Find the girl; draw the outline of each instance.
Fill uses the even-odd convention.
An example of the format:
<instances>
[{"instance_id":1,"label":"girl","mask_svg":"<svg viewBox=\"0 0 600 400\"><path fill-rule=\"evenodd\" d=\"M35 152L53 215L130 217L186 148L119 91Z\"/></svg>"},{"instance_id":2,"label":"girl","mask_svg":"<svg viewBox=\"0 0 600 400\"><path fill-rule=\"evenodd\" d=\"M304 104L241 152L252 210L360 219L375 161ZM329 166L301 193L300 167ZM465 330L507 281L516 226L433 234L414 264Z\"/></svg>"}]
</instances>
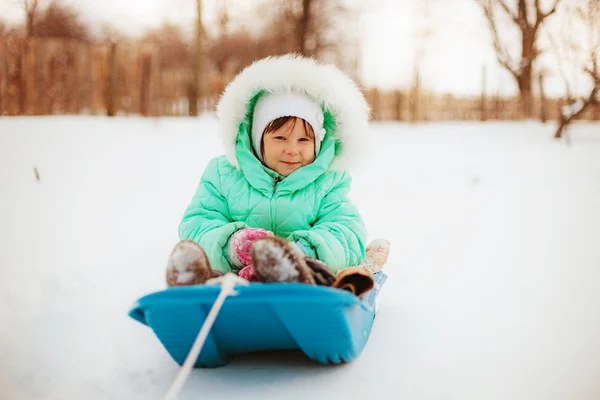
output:
<instances>
[{"instance_id":1,"label":"girl","mask_svg":"<svg viewBox=\"0 0 600 400\"><path fill-rule=\"evenodd\" d=\"M198 284L228 272L235 272L249 281L274 282L301 282L311 284L333 285L335 278L334 274L348 267L360 264L365 256L366 228L358 210L348 197L351 181L347 168L364 149L368 126L369 108L364 98L351 79L333 66L320 64L313 60L292 55L262 59L246 68L228 85L217 107L226 154L210 161L203 174L193 199L185 211L179 229L180 242L175 247L168 262L167 281L169 286Z\"/></svg>"}]
</instances>

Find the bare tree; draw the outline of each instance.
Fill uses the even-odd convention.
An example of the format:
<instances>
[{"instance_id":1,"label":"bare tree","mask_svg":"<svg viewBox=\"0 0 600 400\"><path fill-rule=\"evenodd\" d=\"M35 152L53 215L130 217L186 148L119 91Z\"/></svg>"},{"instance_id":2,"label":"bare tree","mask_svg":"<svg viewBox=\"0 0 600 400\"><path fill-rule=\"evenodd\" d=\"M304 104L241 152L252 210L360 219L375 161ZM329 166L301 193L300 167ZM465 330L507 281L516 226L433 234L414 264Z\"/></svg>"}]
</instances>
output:
<instances>
[{"instance_id":1,"label":"bare tree","mask_svg":"<svg viewBox=\"0 0 600 400\"><path fill-rule=\"evenodd\" d=\"M223 75L229 72L233 74L237 73L245 66L249 64L254 60L260 57L261 52L261 48L264 43L262 40L256 40L249 36L248 32L240 31L235 32L229 32L210 41L207 52L208 59L218 75Z\"/></svg>"},{"instance_id":2,"label":"bare tree","mask_svg":"<svg viewBox=\"0 0 600 400\"><path fill-rule=\"evenodd\" d=\"M351 40L358 30L353 28L352 24L354 20L352 10L341 0L296 0L288 2L277 0L262 0L257 4L252 16L253 24L249 27L241 20L236 19L235 14L229 15L226 1L221 2L217 18L217 25L210 32L211 37L206 44L206 66L215 73L213 90L220 92L219 88L227 83L230 78L252 62L263 57L292 53L297 53L334 63L352 74L352 68L359 69L355 60L358 56L356 43Z\"/></svg>"},{"instance_id":3,"label":"bare tree","mask_svg":"<svg viewBox=\"0 0 600 400\"><path fill-rule=\"evenodd\" d=\"M313 0L302 0L302 13L298 21L299 26L298 29L298 37L299 43L298 45L300 54L305 56L309 56L307 46L307 39L309 35L309 30L311 27L311 21L312 17L311 12L311 5L313 4Z\"/></svg>"},{"instance_id":4,"label":"bare tree","mask_svg":"<svg viewBox=\"0 0 600 400\"><path fill-rule=\"evenodd\" d=\"M322 0L318 1L313 0L308 10L311 14L309 26L309 33L305 41L305 47L311 56L321 58L325 58L330 54L332 58L336 58L336 62L341 64L343 56L356 50L356 43L353 41L357 33L354 29L358 14L350 6L343 1Z\"/></svg>"},{"instance_id":5,"label":"bare tree","mask_svg":"<svg viewBox=\"0 0 600 400\"><path fill-rule=\"evenodd\" d=\"M347 2L342 0L296 0L285 3L277 0L268 0L263 3L265 8L270 8L275 13L260 13L267 16L262 38L267 46L263 46L268 54L278 54L292 52L296 52L302 55L332 62L352 73L348 70L356 67L357 42L359 33L355 26L359 16Z\"/></svg>"},{"instance_id":6,"label":"bare tree","mask_svg":"<svg viewBox=\"0 0 600 400\"><path fill-rule=\"evenodd\" d=\"M216 25L207 34L211 35L208 39L206 45L206 68L214 73L211 82L211 90L213 95L219 95L223 90L230 79L242 69L257 59L267 55L273 54L275 48L286 42L288 36L278 37L279 41L271 42L268 30L258 27L258 32L253 32L240 21L231 16L228 2L222 0L217 11ZM254 28L271 20L277 9L267 6L261 2L256 9L256 14L253 19L260 24L253 24Z\"/></svg>"},{"instance_id":7,"label":"bare tree","mask_svg":"<svg viewBox=\"0 0 600 400\"><path fill-rule=\"evenodd\" d=\"M417 122L423 118L421 105L422 97L422 88L423 67L427 64L427 60L432 38L434 34L434 19L433 8L440 5L436 0L422 0L416 4L415 14L416 20L416 28L413 34L414 52L413 80L410 92L410 118L411 122Z\"/></svg>"},{"instance_id":8,"label":"bare tree","mask_svg":"<svg viewBox=\"0 0 600 400\"><path fill-rule=\"evenodd\" d=\"M165 23L157 28L149 30L144 36L142 41L154 43L158 47L159 61L159 65L161 69L180 69L189 68L193 56L191 47L185 38L181 26L169 23Z\"/></svg>"},{"instance_id":9,"label":"bare tree","mask_svg":"<svg viewBox=\"0 0 600 400\"><path fill-rule=\"evenodd\" d=\"M190 86L189 93L189 116L198 116L199 112L198 107L198 100L200 96L200 91L201 79L203 75L203 37L204 31L202 19L202 0L196 0L197 12L196 29L196 33L194 47L194 53L192 65L193 67L193 81Z\"/></svg>"},{"instance_id":10,"label":"bare tree","mask_svg":"<svg viewBox=\"0 0 600 400\"><path fill-rule=\"evenodd\" d=\"M29 37L34 35L34 28L38 14L39 10L39 0L21 0L25 14L26 28L26 36Z\"/></svg>"},{"instance_id":11,"label":"bare tree","mask_svg":"<svg viewBox=\"0 0 600 400\"><path fill-rule=\"evenodd\" d=\"M79 11L71 6L64 4L58 0L53 0L45 9L39 12L33 24L33 28L34 36L39 37L57 37L75 39L83 41L88 41L92 38L89 31L89 27L82 19Z\"/></svg>"},{"instance_id":12,"label":"bare tree","mask_svg":"<svg viewBox=\"0 0 600 400\"><path fill-rule=\"evenodd\" d=\"M217 16L217 33L207 41L207 64L211 65L220 79L224 79L227 72L231 70L239 71L238 64L242 67L250 63L253 59L253 55L256 51L256 42L250 33L242 29L231 29L231 19L227 1L221 1Z\"/></svg>"},{"instance_id":13,"label":"bare tree","mask_svg":"<svg viewBox=\"0 0 600 400\"><path fill-rule=\"evenodd\" d=\"M563 31L563 43L571 52L576 53L571 61L576 65L577 70L586 75L590 85L583 95L576 96L572 90L565 68L561 66L560 70L567 89L567 106L562 107L559 122L554 138L560 139L566 131L570 123L581 115L591 106L600 102L600 0L582 0L572 8L573 15L575 19L568 29L571 33L579 28L583 30L585 40L578 39L575 43L571 40L572 36ZM559 46L552 40L554 50L560 62L566 56L558 51ZM586 43L583 47L578 43Z\"/></svg>"},{"instance_id":14,"label":"bare tree","mask_svg":"<svg viewBox=\"0 0 600 400\"><path fill-rule=\"evenodd\" d=\"M109 22L103 22L99 23L96 29L96 34L94 35L94 39L99 42L115 42L122 41L126 40L127 36L121 31L116 26Z\"/></svg>"},{"instance_id":15,"label":"bare tree","mask_svg":"<svg viewBox=\"0 0 600 400\"><path fill-rule=\"evenodd\" d=\"M527 118L531 118L533 109L532 104L533 66L541 51L537 44L538 34L542 25L546 19L555 13L561 0L552 0L553 4L545 11L541 4L541 0L513 0L516 4L512 7L508 5L509 0L475 0L481 6L491 31L494 49L499 63L510 72L515 79L519 89L521 108ZM501 35L499 31L499 13L508 16L513 25L518 29L521 45L521 53L518 60L513 60L501 39Z\"/></svg>"}]
</instances>

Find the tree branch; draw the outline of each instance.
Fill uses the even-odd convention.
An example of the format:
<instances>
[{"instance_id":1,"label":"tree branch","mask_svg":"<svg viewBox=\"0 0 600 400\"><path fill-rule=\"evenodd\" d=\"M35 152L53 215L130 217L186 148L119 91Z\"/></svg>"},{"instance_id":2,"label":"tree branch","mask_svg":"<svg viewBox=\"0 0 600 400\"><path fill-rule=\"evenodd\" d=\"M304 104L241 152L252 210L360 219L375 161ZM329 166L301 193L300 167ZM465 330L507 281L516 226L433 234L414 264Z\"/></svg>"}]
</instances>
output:
<instances>
[{"instance_id":1,"label":"tree branch","mask_svg":"<svg viewBox=\"0 0 600 400\"><path fill-rule=\"evenodd\" d=\"M517 22L520 28L523 32L532 28L532 25L529 24L528 17L528 8L529 10L528 4L526 0L518 0L518 22Z\"/></svg>"},{"instance_id":2,"label":"tree branch","mask_svg":"<svg viewBox=\"0 0 600 400\"><path fill-rule=\"evenodd\" d=\"M600 76L599 61L597 57L599 48L592 44L590 49L591 64L584 65L580 65L581 70L592 78L593 85L588 95L580 98L576 101L571 101L570 105L566 106L561 109L560 122L554 137L559 139L566 130L571 122L583 114L588 107L598 101L598 95L600 91ZM579 7L575 9L575 15L582 20L577 23L587 24L588 34L593 38L597 29L594 23L598 14L595 14L593 7L599 0L588 0L587 4L590 9L585 11ZM551 11L543 15L549 15L555 11L556 7L560 0L556 0L555 5Z\"/></svg>"},{"instance_id":3,"label":"tree branch","mask_svg":"<svg viewBox=\"0 0 600 400\"><path fill-rule=\"evenodd\" d=\"M556 132L554 138L559 139L562 135L562 134L573 120L577 118L586 111L586 110L590 105L595 103L597 95L600 89L600 82L596 80L596 85L591 91L589 95L585 98L581 98L574 103L572 103L570 107L573 107L576 103L577 105L575 112L569 111L561 111L560 122Z\"/></svg>"},{"instance_id":4,"label":"tree branch","mask_svg":"<svg viewBox=\"0 0 600 400\"><path fill-rule=\"evenodd\" d=\"M597 67L592 68L588 67L586 67L583 69L585 73L586 73L591 77L596 86L598 86L600 83L600 75L597 70Z\"/></svg>"},{"instance_id":5,"label":"tree branch","mask_svg":"<svg viewBox=\"0 0 600 400\"><path fill-rule=\"evenodd\" d=\"M33 36L33 29L37 15L38 11L39 0L21 0L25 13L26 26L27 36Z\"/></svg>"},{"instance_id":6,"label":"tree branch","mask_svg":"<svg viewBox=\"0 0 600 400\"><path fill-rule=\"evenodd\" d=\"M500 39L496 25L493 15L492 7L489 3L485 3L481 0L479 0L479 4L480 4L484 12L486 18L488 22L492 33L493 39L493 45L497 56L498 62L513 74L517 79L519 76L520 68L515 68L509 57L507 53L504 49L501 44Z\"/></svg>"},{"instance_id":7,"label":"tree branch","mask_svg":"<svg viewBox=\"0 0 600 400\"><path fill-rule=\"evenodd\" d=\"M26 14L28 15L35 14L38 8L39 2L39 0L22 0L22 3Z\"/></svg>"},{"instance_id":8,"label":"tree branch","mask_svg":"<svg viewBox=\"0 0 600 400\"><path fill-rule=\"evenodd\" d=\"M559 72L562 78L565 85L566 93L567 97L570 101L573 97L570 83L562 63L563 61L563 54L560 52L559 47L553 35L552 35L547 28L547 33L549 40L551 46L555 56L559 65Z\"/></svg>"},{"instance_id":9,"label":"tree branch","mask_svg":"<svg viewBox=\"0 0 600 400\"><path fill-rule=\"evenodd\" d=\"M520 22L517 14L514 13L507 5L504 0L497 0L500 5L502 8L511 18L516 24L520 24Z\"/></svg>"},{"instance_id":10,"label":"tree branch","mask_svg":"<svg viewBox=\"0 0 600 400\"><path fill-rule=\"evenodd\" d=\"M562 1L560 0L555 0L554 6L547 12L543 14L543 17L544 19L555 13L559 4Z\"/></svg>"},{"instance_id":11,"label":"tree branch","mask_svg":"<svg viewBox=\"0 0 600 400\"><path fill-rule=\"evenodd\" d=\"M555 0L553 7L547 12L544 13L541 8L540 0L536 0L535 2L536 10L536 17L535 28L539 27L543 21L551 15L555 13L559 4L562 0Z\"/></svg>"}]
</instances>

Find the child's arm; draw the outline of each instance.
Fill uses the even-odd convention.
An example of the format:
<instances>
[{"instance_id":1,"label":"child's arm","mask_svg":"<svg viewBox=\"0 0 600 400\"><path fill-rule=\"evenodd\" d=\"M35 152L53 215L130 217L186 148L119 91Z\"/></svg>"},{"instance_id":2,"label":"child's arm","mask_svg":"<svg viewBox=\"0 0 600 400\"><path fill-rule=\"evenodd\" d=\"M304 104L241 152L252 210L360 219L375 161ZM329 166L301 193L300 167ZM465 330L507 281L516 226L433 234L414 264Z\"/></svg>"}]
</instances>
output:
<instances>
[{"instance_id":1,"label":"child's arm","mask_svg":"<svg viewBox=\"0 0 600 400\"><path fill-rule=\"evenodd\" d=\"M233 222L223 193L218 166L218 160L213 159L206 168L191 202L185 211L179 227L179 233L180 239L190 239L200 244L206 252L211 263L212 269L224 272L228 272L232 269L227 258L227 242L232 234L247 226L242 222Z\"/></svg>"},{"instance_id":2,"label":"child's arm","mask_svg":"<svg viewBox=\"0 0 600 400\"><path fill-rule=\"evenodd\" d=\"M332 190L322 200L316 221L311 229L307 230L294 232L287 240L297 242L305 247L310 256L315 256L326 264L335 272L347 267L357 265L364 260L367 234L363 220L356 207L348 197L350 191L351 179L349 173L340 173L340 178ZM314 250L315 254L311 254Z\"/></svg>"}]
</instances>

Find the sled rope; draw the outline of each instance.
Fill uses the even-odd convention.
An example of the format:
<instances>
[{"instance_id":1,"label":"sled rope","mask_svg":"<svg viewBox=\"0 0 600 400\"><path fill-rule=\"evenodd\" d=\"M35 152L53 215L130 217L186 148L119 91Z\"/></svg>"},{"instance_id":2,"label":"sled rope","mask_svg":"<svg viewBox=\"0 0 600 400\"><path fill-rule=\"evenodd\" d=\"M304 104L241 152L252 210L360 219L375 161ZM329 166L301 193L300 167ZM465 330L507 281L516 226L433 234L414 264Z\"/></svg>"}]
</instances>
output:
<instances>
[{"instance_id":1,"label":"sled rope","mask_svg":"<svg viewBox=\"0 0 600 400\"><path fill-rule=\"evenodd\" d=\"M247 281L240 278L234 274L229 273L221 277L208 282L205 284L221 284L221 290L200 330L190 351L176 378L172 384L164 399L165 400L176 400L180 393L189 375L193 368L202 349L206 339L217 317L224 302L228 296L234 296L238 294L234 289L236 284L248 285Z\"/></svg>"}]
</instances>

